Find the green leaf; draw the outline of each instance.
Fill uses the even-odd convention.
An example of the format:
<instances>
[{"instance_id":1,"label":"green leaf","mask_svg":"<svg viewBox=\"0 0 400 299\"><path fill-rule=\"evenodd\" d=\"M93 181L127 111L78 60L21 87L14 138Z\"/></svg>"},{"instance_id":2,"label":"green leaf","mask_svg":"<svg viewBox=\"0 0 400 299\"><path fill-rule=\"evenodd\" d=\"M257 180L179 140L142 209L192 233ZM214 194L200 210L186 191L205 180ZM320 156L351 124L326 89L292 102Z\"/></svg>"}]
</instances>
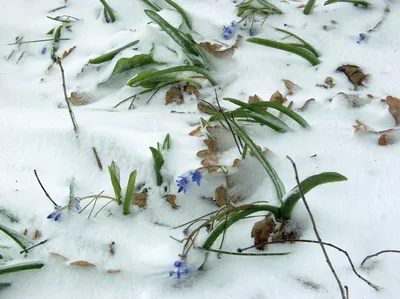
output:
<instances>
[{"instance_id":1,"label":"green leaf","mask_svg":"<svg viewBox=\"0 0 400 299\"><path fill-rule=\"evenodd\" d=\"M93 64L98 64L106 62L112 60L117 54L123 50L135 45L139 42L139 40L135 40L135 41L129 43L122 47L118 48L115 50L111 51L96 58L92 59L89 60L88 63Z\"/></svg>"},{"instance_id":2,"label":"green leaf","mask_svg":"<svg viewBox=\"0 0 400 299\"><path fill-rule=\"evenodd\" d=\"M149 0L143 0L143 2L144 2L156 11L161 11L162 9L161 7Z\"/></svg>"},{"instance_id":3,"label":"green leaf","mask_svg":"<svg viewBox=\"0 0 400 299\"><path fill-rule=\"evenodd\" d=\"M74 183L75 179L73 178L72 178L69 185L69 204L70 204L74 201L75 197L74 188Z\"/></svg>"},{"instance_id":4,"label":"green leaf","mask_svg":"<svg viewBox=\"0 0 400 299\"><path fill-rule=\"evenodd\" d=\"M318 186L323 184L335 182L346 181L347 179L346 177L338 173L334 172L325 172L315 175L311 176L301 182L301 186L304 193L305 194L314 188ZM293 209L295 205L301 197L300 191L297 185L284 196L282 204L279 211L278 219L288 220L291 216Z\"/></svg>"},{"instance_id":5,"label":"green leaf","mask_svg":"<svg viewBox=\"0 0 400 299\"><path fill-rule=\"evenodd\" d=\"M176 9L181 15L188 28L191 30L193 29L191 19L188 15L186 11L176 3L174 1L170 0L165 0L165 1Z\"/></svg>"},{"instance_id":6,"label":"green leaf","mask_svg":"<svg viewBox=\"0 0 400 299\"><path fill-rule=\"evenodd\" d=\"M315 5L316 0L309 0L306 5L303 11L303 13L307 15L311 13Z\"/></svg>"},{"instance_id":7,"label":"green leaf","mask_svg":"<svg viewBox=\"0 0 400 299\"><path fill-rule=\"evenodd\" d=\"M0 267L0 275L16 272L22 271L35 269L39 269L43 267L44 265L43 263L39 262L27 262L23 263L20 263L11 265L3 266Z\"/></svg>"},{"instance_id":8,"label":"green leaf","mask_svg":"<svg viewBox=\"0 0 400 299\"><path fill-rule=\"evenodd\" d=\"M123 213L124 215L128 215L130 212L130 208L132 204L132 198L135 184L137 173L137 172L135 169L130 175L128 182L126 191L123 203Z\"/></svg>"},{"instance_id":9,"label":"green leaf","mask_svg":"<svg viewBox=\"0 0 400 299\"><path fill-rule=\"evenodd\" d=\"M308 50L313 53L316 57L319 57L319 55L315 49L308 43L303 39L291 32L286 30L275 27L276 30L287 34L293 37L302 43L301 47L302 46L303 46ZM299 46L300 45L296 44L291 43L291 45Z\"/></svg>"},{"instance_id":10,"label":"green leaf","mask_svg":"<svg viewBox=\"0 0 400 299\"><path fill-rule=\"evenodd\" d=\"M352 3L356 6L359 5L363 5L361 6L367 7L371 4L366 1L356 0L329 0L325 2L324 5L328 5L330 4L342 2L347 3Z\"/></svg>"},{"instance_id":11,"label":"green leaf","mask_svg":"<svg viewBox=\"0 0 400 299\"><path fill-rule=\"evenodd\" d=\"M111 23L115 22L116 19L112 9L107 3L105 0L101 0L99 1L103 4L105 12L106 20L109 24L110 21Z\"/></svg>"},{"instance_id":12,"label":"green leaf","mask_svg":"<svg viewBox=\"0 0 400 299\"><path fill-rule=\"evenodd\" d=\"M2 231L12 239L24 250L32 245L32 242L27 239L21 234L1 224L0 225L0 230Z\"/></svg>"},{"instance_id":13,"label":"green leaf","mask_svg":"<svg viewBox=\"0 0 400 299\"><path fill-rule=\"evenodd\" d=\"M121 204L121 198L122 198L121 194L120 175L120 170L116 163L113 160L111 166L108 166L108 168L112 185L114 190L116 199L118 200L119 204Z\"/></svg>"},{"instance_id":14,"label":"green leaf","mask_svg":"<svg viewBox=\"0 0 400 299\"><path fill-rule=\"evenodd\" d=\"M296 45L278 42L266 39L258 38L250 38L246 41L253 43L285 51L293 53L302 57L309 61L313 66L318 65L320 62L317 56L316 56L311 52L308 50L301 47L296 46Z\"/></svg>"},{"instance_id":15,"label":"green leaf","mask_svg":"<svg viewBox=\"0 0 400 299\"><path fill-rule=\"evenodd\" d=\"M9 287L13 284L11 283L0 283L0 291L5 288Z\"/></svg>"},{"instance_id":16,"label":"green leaf","mask_svg":"<svg viewBox=\"0 0 400 299\"><path fill-rule=\"evenodd\" d=\"M165 150L169 150L171 146L171 141L170 134L168 133L165 138L163 144L162 149Z\"/></svg>"},{"instance_id":17,"label":"green leaf","mask_svg":"<svg viewBox=\"0 0 400 299\"><path fill-rule=\"evenodd\" d=\"M161 173L161 168L164 163L164 160L162 155L160 151L159 151L153 147L150 147L150 151L151 150L154 162L154 168L156 175L156 180L157 186L160 186L162 184L163 180Z\"/></svg>"},{"instance_id":18,"label":"green leaf","mask_svg":"<svg viewBox=\"0 0 400 299\"><path fill-rule=\"evenodd\" d=\"M266 8L272 11L277 14L283 14L283 11L279 9L279 8L272 4L264 0L257 0L258 2Z\"/></svg>"}]
</instances>

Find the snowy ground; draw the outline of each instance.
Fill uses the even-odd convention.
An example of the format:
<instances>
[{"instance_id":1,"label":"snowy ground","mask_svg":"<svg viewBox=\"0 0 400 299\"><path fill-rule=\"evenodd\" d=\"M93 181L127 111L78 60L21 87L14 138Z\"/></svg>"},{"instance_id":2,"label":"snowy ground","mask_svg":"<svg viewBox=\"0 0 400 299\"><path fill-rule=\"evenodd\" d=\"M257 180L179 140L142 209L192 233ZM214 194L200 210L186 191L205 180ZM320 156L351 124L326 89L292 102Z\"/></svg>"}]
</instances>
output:
<instances>
[{"instance_id":1,"label":"snowy ground","mask_svg":"<svg viewBox=\"0 0 400 299\"><path fill-rule=\"evenodd\" d=\"M116 103L140 91L124 85L130 75L98 87L111 71L118 58L148 52L154 42L156 60L169 62L173 65L182 64L183 58L165 49L165 45L178 50L177 45L149 19L142 10L150 8L138 0L108 0L118 20L112 24L99 17L102 6L99 1L68 1L68 8L52 13L47 11L62 5L64 0L20 1L3 1L0 16L0 166L0 207L17 216L20 222L14 224L0 214L1 223L21 233L27 228L29 239L36 229L42 234L36 242L48 239L46 243L32 250L26 258L18 253L20 249L4 235L0 235L0 244L13 246L6 254L15 261L44 261L43 269L0 276L0 282L13 282L12 286L1 291L1 298L222 298L274 299L289 298L340 298L339 290L318 245L298 244L269 245L267 252L291 252L289 256L271 257L211 256L204 272L195 271L203 260L203 251L191 250L187 261L194 271L182 281L168 276L183 247L168 236L183 238L182 230L171 230L175 226L217 209L213 202L199 198L199 194L210 195L220 182L206 174L200 186L179 194L174 183L176 177L201 165L196 153L205 148L201 138L187 135L203 115L197 109L196 101L186 100L183 105L165 105L165 92L160 91L147 105L147 94L135 102L135 109L128 110L130 101L113 110ZM386 103L379 101L389 96L400 97L399 73L400 67L400 36L398 32L400 5L397 1L371 0L372 8L364 9L343 2L326 6L320 0L311 15L306 16L298 6L307 1L271 1L286 14L270 16L262 27L257 24L256 37L279 40L286 35L275 31L273 27L285 28L297 34L314 46L321 54L321 64L315 67L296 55L246 42L248 30L237 30L244 38L232 57L213 61L213 73L219 84L219 97L232 97L247 102L248 96L256 94L267 101L276 90L287 93L282 79L288 79L302 88L288 99L299 109L307 99L315 98L316 102L300 113L311 125L311 130L304 130L289 119L284 119L294 131L282 135L264 127L248 130L256 143L273 151L267 155L289 191L296 183L287 154L295 160L302 178L325 171L336 171L347 177L349 181L321 186L306 194L322 238L348 251L358 271L370 281L383 288L378 292L356 277L344 255L328 247L332 262L343 284L348 286L351 298L398 298L400 258L395 254L382 255L369 262L367 269L358 267L364 257L382 249L400 249L399 161L400 139L392 132L389 146L378 146L378 134L354 133L353 125L359 120L378 130L392 129L396 125ZM98 215L87 220L90 208L81 213L65 212L58 222L45 218L54 208L40 188L32 171L36 169L46 189L59 205L68 204L69 182L75 178L75 195L82 196L100 193L113 196L113 191L106 168L113 160L120 166L123 187L131 171L138 169L137 181L152 186L146 210L133 207L131 215L123 216L119 206L111 204ZM72 32L63 31L59 53L76 45L75 50L63 60L68 95L73 91L90 93L95 100L92 104L73 108L81 133L78 141L75 137L63 96L61 75L57 64L49 72L51 42L7 46L21 35L25 41L48 38L46 31L60 24L45 17L64 14L83 19L72 25ZM227 0L179 0L179 4L192 16L197 41L234 43L222 40L222 27L238 20L235 4ZM150 147L162 141L168 132L172 137L172 148L165 156L164 179L171 181L171 193L177 194L178 209L173 211L156 186ZM246 203L262 200L277 204L272 184L258 165L243 184L251 187ZM256 218L236 223L229 231L224 247L228 251L252 245L250 232ZM137 50L127 49L101 68L92 67L79 74L88 60L137 39ZM344 74L334 71L343 64L359 65L369 76L365 86L355 90ZM302 239L316 239L305 207L300 202L292 217L302 228ZM354 107L341 96L340 92L368 99L367 93L375 97L362 107ZM178 13L165 9L161 14L178 27L181 21ZM70 267L69 262L83 260L96 264L96 268ZM214 90L207 85L200 93L204 99L214 102ZM392 10L376 31L367 34L383 17L387 4ZM105 170L99 171L91 148L96 147ZM330 75L336 84L331 90L319 86ZM234 148L226 153L227 162L238 156ZM109 255L109 245L115 241L115 256ZM51 251L65 256L68 261L49 255ZM360 33L367 33L366 39L358 43ZM118 269L119 273L105 273L109 269ZM18 50L7 60L14 48ZM179 114L170 110L192 113ZM99 200L98 207L107 202Z\"/></svg>"}]
</instances>

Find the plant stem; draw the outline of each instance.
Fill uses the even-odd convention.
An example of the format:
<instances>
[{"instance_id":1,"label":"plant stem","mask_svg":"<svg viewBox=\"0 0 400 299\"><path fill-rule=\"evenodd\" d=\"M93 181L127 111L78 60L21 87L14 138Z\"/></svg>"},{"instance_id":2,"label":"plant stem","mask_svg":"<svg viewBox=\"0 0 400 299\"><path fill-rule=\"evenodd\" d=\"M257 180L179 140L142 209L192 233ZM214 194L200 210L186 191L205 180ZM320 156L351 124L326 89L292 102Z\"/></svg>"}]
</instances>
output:
<instances>
[{"instance_id":1,"label":"plant stem","mask_svg":"<svg viewBox=\"0 0 400 299\"><path fill-rule=\"evenodd\" d=\"M363 259L362 263L361 264L361 268L367 260L373 257L375 257L381 254L386 253L400 253L400 250L383 250L371 255L369 255Z\"/></svg>"},{"instance_id":2,"label":"plant stem","mask_svg":"<svg viewBox=\"0 0 400 299\"><path fill-rule=\"evenodd\" d=\"M50 196L42 184L39 178L36 170L34 168L34 173L37 180L40 185L46 196L54 205L54 206L58 206L55 202Z\"/></svg>"}]
</instances>

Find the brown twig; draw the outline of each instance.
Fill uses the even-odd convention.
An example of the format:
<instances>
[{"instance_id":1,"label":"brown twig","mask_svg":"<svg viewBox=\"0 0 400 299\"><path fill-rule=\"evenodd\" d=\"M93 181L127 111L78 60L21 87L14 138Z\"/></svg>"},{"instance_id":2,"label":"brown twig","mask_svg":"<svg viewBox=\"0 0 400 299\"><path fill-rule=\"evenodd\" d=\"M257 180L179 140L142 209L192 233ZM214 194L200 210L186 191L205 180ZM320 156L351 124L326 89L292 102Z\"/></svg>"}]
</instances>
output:
<instances>
[{"instance_id":1,"label":"brown twig","mask_svg":"<svg viewBox=\"0 0 400 299\"><path fill-rule=\"evenodd\" d=\"M92 147L93 153L94 153L97 164L100 170L103 170L102 164L100 159L99 158L97 151L95 147Z\"/></svg>"},{"instance_id":2,"label":"brown twig","mask_svg":"<svg viewBox=\"0 0 400 299\"><path fill-rule=\"evenodd\" d=\"M379 255L385 253L400 253L400 250L383 250L381 251L371 255L369 255L363 259L363 261L361 263L361 268L367 260L371 258Z\"/></svg>"},{"instance_id":3,"label":"brown twig","mask_svg":"<svg viewBox=\"0 0 400 299\"><path fill-rule=\"evenodd\" d=\"M302 199L310 218L313 226L313 229L324 255L327 263L330 269L336 280L339 287L341 294L342 299L346 299L346 295L342 283L339 278L333 266L327 253L322 240L318 232L317 228L316 223L313 216L308 204L305 198L303 190L299 180L297 168L295 163L288 155L287 157L291 162L294 169L296 182Z\"/></svg>"},{"instance_id":4,"label":"brown twig","mask_svg":"<svg viewBox=\"0 0 400 299\"><path fill-rule=\"evenodd\" d=\"M44 192L46 196L54 205L54 206L58 206L55 202L50 196L42 184L39 178L36 170L34 168L34 173L37 180L40 186Z\"/></svg>"},{"instance_id":5,"label":"brown twig","mask_svg":"<svg viewBox=\"0 0 400 299\"><path fill-rule=\"evenodd\" d=\"M113 108L117 108L117 107L133 98L134 99L135 99L137 95L136 94L134 95L129 97L123 100L114 106Z\"/></svg>"}]
</instances>

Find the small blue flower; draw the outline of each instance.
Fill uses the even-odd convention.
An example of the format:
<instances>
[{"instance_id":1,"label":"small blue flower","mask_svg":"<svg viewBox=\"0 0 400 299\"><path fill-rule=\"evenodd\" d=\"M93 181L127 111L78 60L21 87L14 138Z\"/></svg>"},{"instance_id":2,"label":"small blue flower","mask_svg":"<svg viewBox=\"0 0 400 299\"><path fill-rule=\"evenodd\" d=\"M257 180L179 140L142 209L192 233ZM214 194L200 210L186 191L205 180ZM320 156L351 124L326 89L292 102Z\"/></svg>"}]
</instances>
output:
<instances>
[{"instance_id":1,"label":"small blue flower","mask_svg":"<svg viewBox=\"0 0 400 299\"><path fill-rule=\"evenodd\" d=\"M223 26L223 38L227 40L228 39L232 38L233 34L233 32L230 26Z\"/></svg>"},{"instance_id":2,"label":"small blue flower","mask_svg":"<svg viewBox=\"0 0 400 299\"><path fill-rule=\"evenodd\" d=\"M47 216L48 219L54 219L55 221L59 220L59 219L61 215L61 213L63 209L61 206L55 206L55 211Z\"/></svg>"},{"instance_id":3,"label":"small blue flower","mask_svg":"<svg viewBox=\"0 0 400 299\"><path fill-rule=\"evenodd\" d=\"M47 49L45 46L41 51L42 56L43 55L46 54L47 50Z\"/></svg>"},{"instance_id":4,"label":"small blue flower","mask_svg":"<svg viewBox=\"0 0 400 299\"><path fill-rule=\"evenodd\" d=\"M190 171L181 176L178 176L178 178L176 181L178 188L179 186L178 193L184 191L185 194L187 190L192 181L193 182L197 183L198 186L200 186L201 179L202 177L202 173L199 171Z\"/></svg>"},{"instance_id":5,"label":"small blue flower","mask_svg":"<svg viewBox=\"0 0 400 299\"><path fill-rule=\"evenodd\" d=\"M177 181L176 179L177 186L179 187L178 192L179 194L181 191L185 191L183 192L186 193L188 186L189 182L186 176L179 176Z\"/></svg>"},{"instance_id":6,"label":"small blue flower","mask_svg":"<svg viewBox=\"0 0 400 299\"><path fill-rule=\"evenodd\" d=\"M359 38L357 42L358 43L360 43L366 40L367 36L365 33L361 33L359 34Z\"/></svg>"},{"instance_id":7,"label":"small blue flower","mask_svg":"<svg viewBox=\"0 0 400 299\"><path fill-rule=\"evenodd\" d=\"M72 202L71 200L70 207L74 207L75 209L79 210L81 209L80 202L80 198L76 197L73 200Z\"/></svg>"},{"instance_id":8,"label":"small blue flower","mask_svg":"<svg viewBox=\"0 0 400 299\"><path fill-rule=\"evenodd\" d=\"M190 273L190 269L185 261L175 261L174 263L174 267L176 267L176 269L175 271L171 271L169 274L170 277L174 276L178 279L181 279L182 275L187 275Z\"/></svg>"},{"instance_id":9,"label":"small blue flower","mask_svg":"<svg viewBox=\"0 0 400 299\"><path fill-rule=\"evenodd\" d=\"M198 186L200 186L200 182L202 177L202 173L199 171L194 171L196 172L192 172L190 173L192 181L192 182L196 182Z\"/></svg>"}]
</instances>

